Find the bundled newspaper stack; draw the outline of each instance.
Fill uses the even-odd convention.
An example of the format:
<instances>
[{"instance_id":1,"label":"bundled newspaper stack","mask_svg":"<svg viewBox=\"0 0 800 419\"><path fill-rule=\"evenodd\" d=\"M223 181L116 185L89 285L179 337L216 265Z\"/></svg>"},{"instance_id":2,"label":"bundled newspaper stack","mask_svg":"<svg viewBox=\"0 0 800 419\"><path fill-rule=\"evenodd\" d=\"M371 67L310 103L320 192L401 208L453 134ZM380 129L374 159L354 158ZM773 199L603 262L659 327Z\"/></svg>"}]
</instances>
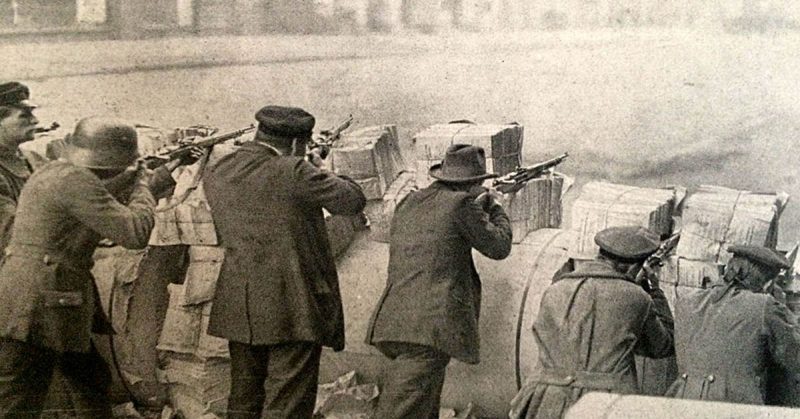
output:
<instances>
[{"instance_id":1,"label":"bundled newspaper stack","mask_svg":"<svg viewBox=\"0 0 800 419\"><path fill-rule=\"evenodd\" d=\"M681 237L673 257L668 260L662 271L662 282L678 286L701 287L720 278L722 267L732 256L726 249L732 244L745 244L765 246L775 248L778 236L778 224L781 212L790 198L784 193L760 193L737 190L715 186L702 185L688 197L683 203Z\"/></svg>"},{"instance_id":2,"label":"bundled newspaper stack","mask_svg":"<svg viewBox=\"0 0 800 419\"><path fill-rule=\"evenodd\" d=\"M433 165L441 162L449 146L456 143L469 144L482 147L485 151L487 171L503 175L514 170L520 166L523 141L523 127L515 123L502 125L492 124L477 124L466 121L460 121L451 123L434 125L415 135L414 139L416 159L415 165L417 187L422 188L426 187L435 180L428 175L428 169Z\"/></svg>"},{"instance_id":3,"label":"bundled newspaper stack","mask_svg":"<svg viewBox=\"0 0 800 419\"><path fill-rule=\"evenodd\" d=\"M513 243L521 243L531 231L546 228L560 228L562 220L562 196L569 188L573 181L560 174L552 173L527 182L519 191L503 195L502 205L510 219L513 237Z\"/></svg>"},{"instance_id":4,"label":"bundled newspaper stack","mask_svg":"<svg viewBox=\"0 0 800 419\"><path fill-rule=\"evenodd\" d=\"M405 170L405 163L400 151L396 125L381 125L368 127L351 132L345 132L340 140L331 148L329 160L332 169L335 173L348 176L357 182L362 188L368 200L381 199L394 180Z\"/></svg>"},{"instance_id":5,"label":"bundled newspaper stack","mask_svg":"<svg viewBox=\"0 0 800 419\"><path fill-rule=\"evenodd\" d=\"M680 191L675 189L666 189L646 188L602 182L591 182L584 185L572 208L571 228L579 233L570 255L573 259L584 260L595 258L599 250L594 241L595 234L608 227L636 225L646 227L664 237L672 232L674 211L679 199Z\"/></svg>"}]
</instances>

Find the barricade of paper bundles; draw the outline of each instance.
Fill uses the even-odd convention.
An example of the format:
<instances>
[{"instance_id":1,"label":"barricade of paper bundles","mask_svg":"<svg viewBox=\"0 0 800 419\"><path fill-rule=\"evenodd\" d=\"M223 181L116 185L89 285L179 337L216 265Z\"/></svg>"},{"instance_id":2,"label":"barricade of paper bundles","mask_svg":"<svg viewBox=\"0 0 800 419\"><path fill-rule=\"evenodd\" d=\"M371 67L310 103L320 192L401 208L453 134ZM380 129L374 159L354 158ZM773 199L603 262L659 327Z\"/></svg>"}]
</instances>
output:
<instances>
[{"instance_id":1,"label":"barricade of paper bundles","mask_svg":"<svg viewBox=\"0 0 800 419\"><path fill-rule=\"evenodd\" d=\"M121 345L143 344L126 341L132 319L127 311L134 288L130 286L141 275L139 263L153 248L180 248L186 262L180 278L168 285L169 300L158 340L158 379L166 389L171 406L187 417L212 417L224 415L230 384L227 342L206 333L216 283L225 251L218 244L211 212L202 190L201 163L180 170L176 177L178 185L172 198L161 201L148 252L99 253L96 274L100 283L117 283L119 290L114 296L117 338ZM449 144L466 142L486 149L487 169L503 176L496 187L503 192L503 204L511 219L515 243L523 242L529 232L544 228L562 228L562 197L572 183L571 179L553 170L566 155L530 167L538 170L520 171L524 128L517 124L478 124L460 121L430 126L412 137L414 161L408 165L402 155L396 125L379 125L348 131L333 145L328 162L332 171L351 177L362 186L369 202L362 216L326 216L328 231L335 256L345 255L351 242L362 235L364 240L388 243L391 220L396 205L410 192L431 183L427 168L442 159ZM583 185L571 208L570 226L576 238L569 252L575 266L598 255L593 235L608 226L645 225L665 238L680 230L680 241L661 269L661 283L671 303L684 287L698 287L719 278L719 266L727 261L727 246L734 243L776 246L778 219L789 197L780 193L756 193L703 185L689 194L681 187L647 188L592 181ZM123 358L122 362L128 381L147 381L147 369ZM227 142L215 147L207 165L236 148Z\"/></svg>"}]
</instances>

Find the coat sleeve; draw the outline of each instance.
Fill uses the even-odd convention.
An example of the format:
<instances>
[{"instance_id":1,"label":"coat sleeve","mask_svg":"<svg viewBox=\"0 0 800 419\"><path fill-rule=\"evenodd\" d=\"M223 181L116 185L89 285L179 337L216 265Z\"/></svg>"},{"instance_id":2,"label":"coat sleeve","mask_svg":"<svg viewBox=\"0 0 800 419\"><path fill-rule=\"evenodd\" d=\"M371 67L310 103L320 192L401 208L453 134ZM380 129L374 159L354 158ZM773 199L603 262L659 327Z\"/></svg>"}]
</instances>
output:
<instances>
[{"instance_id":1,"label":"coat sleeve","mask_svg":"<svg viewBox=\"0 0 800 419\"><path fill-rule=\"evenodd\" d=\"M127 206L120 203L108 192L101 181L93 176L76 175L68 182L70 189L63 194L66 204L65 209L82 223L100 235L126 248L132 249L143 248L147 245L149 237L154 225L154 219L153 210L155 202L148 185L146 178L136 180Z\"/></svg>"},{"instance_id":2,"label":"coat sleeve","mask_svg":"<svg viewBox=\"0 0 800 419\"><path fill-rule=\"evenodd\" d=\"M353 215L360 213L366 205L366 199L360 186L352 180L346 177L336 175L328 171L317 168L305 160L298 160L294 170L296 185L295 196L305 202L321 206L332 214Z\"/></svg>"},{"instance_id":3,"label":"coat sleeve","mask_svg":"<svg viewBox=\"0 0 800 419\"><path fill-rule=\"evenodd\" d=\"M466 197L460 206L458 216L459 220L458 224L461 234L470 245L484 255L492 259L501 260L505 258L510 254L512 241L512 232L509 219L502 206L495 204L486 212L479 204L475 203L473 197Z\"/></svg>"},{"instance_id":4,"label":"coat sleeve","mask_svg":"<svg viewBox=\"0 0 800 419\"><path fill-rule=\"evenodd\" d=\"M634 350L637 355L653 358L665 358L674 354L674 320L663 292L658 288L653 288L649 293L651 302L648 305L647 313L643 327L642 334Z\"/></svg>"},{"instance_id":5,"label":"coat sleeve","mask_svg":"<svg viewBox=\"0 0 800 419\"><path fill-rule=\"evenodd\" d=\"M796 374L800 374L800 333L797 322L791 313L788 307L769 296L769 301L765 304L764 321L765 325L769 350L772 357L775 362L786 370Z\"/></svg>"},{"instance_id":6,"label":"coat sleeve","mask_svg":"<svg viewBox=\"0 0 800 419\"><path fill-rule=\"evenodd\" d=\"M16 200L14 195L8 182L4 177L0 176L0 252L4 251L10 239L11 231L14 222L16 207Z\"/></svg>"}]
</instances>

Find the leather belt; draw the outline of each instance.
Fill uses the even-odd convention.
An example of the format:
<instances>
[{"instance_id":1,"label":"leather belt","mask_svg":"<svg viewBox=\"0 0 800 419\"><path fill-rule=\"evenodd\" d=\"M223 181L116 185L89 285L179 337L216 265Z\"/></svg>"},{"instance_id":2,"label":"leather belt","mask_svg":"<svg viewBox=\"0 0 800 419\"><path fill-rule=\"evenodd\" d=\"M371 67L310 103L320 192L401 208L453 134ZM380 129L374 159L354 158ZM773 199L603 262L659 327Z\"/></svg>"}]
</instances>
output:
<instances>
[{"instance_id":1,"label":"leather belt","mask_svg":"<svg viewBox=\"0 0 800 419\"><path fill-rule=\"evenodd\" d=\"M536 381L543 384L574 387L598 390L615 390L624 387L623 378L620 374L604 373L581 371L571 371L559 369L544 368L540 370Z\"/></svg>"}]
</instances>

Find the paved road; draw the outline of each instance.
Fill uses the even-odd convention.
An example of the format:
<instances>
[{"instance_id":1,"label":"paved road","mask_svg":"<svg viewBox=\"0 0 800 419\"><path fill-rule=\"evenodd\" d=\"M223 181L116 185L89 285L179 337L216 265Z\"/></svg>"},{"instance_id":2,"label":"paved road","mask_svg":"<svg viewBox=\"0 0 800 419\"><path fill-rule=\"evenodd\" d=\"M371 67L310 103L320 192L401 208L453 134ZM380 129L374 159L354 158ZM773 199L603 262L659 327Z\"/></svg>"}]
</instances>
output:
<instances>
[{"instance_id":1,"label":"paved road","mask_svg":"<svg viewBox=\"0 0 800 419\"><path fill-rule=\"evenodd\" d=\"M596 32L592 33L509 34L430 37L421 35L344 37L249 37L179 38L138 41L98 41L79 43L2 45L0 51L6 59L0 77L29 80L36 100L43 105L38 114L45 124L55 119L67 127L88 114L109 113L164 127L203 123L229 129L250 123L253 112L266 102L300 105L319 115L319 126L329 126L352 112L358 125L396 123L407 146L413 133L432 123L464 118L484 122L518 122L526 126L525 154L528 162L569 150L572 158L562 169L582 180L601 179L648 186L713 184L762 191L782 190L800 198L795 139L800 128L800 73L799 36L747 37L676 32ZM784 249L800 237L800 205L794 204L783 214L781 242Z\"/></svg>"}]
</instances>

